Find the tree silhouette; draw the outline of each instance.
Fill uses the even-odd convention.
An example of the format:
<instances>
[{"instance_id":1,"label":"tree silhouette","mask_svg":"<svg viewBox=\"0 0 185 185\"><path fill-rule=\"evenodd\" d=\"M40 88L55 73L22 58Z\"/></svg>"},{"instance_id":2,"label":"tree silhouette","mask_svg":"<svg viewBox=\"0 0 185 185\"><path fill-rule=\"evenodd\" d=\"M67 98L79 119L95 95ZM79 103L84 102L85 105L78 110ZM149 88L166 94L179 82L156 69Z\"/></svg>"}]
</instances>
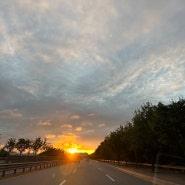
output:
<instances>
[{"instance_id":1,"label":"tree silhouette","mask_svg":"<svg viewBox=\"0 0 185 185\"><path fill-rule=\"evenodd\" d=\"M21 156L23 152L28 148L28 144L26 139L22 138L20 138L16 144L16 148L20 153Z\"/></svg>"},{"instance_id":2,"label":"tree silhouette","mask_svg":"<svg viewBox=\"0 0 185 185\"><path fill-rule=\"evenodd\" d=\"M7 150L9 154L12 153L15 147L16 143L16 139L14 138L9 138L9 139L6 143L4 148L7 149Z\"/></svg>"},{"instance_id":3,"label":"tree silhouette","mask_svg":"<svg viewBox=\"0 0 185 185\"><path fill-rule=\"evenodd\" d=\"M37 138L33 141L32 148L35 154L36 155L39 150L43 148L41 147L45 147L46 145L46 139L43 140L39 137Z\"/></svg>"},{"instance_id":4,"label":"tree silhouette","mask_svg":"<svg viewBox=\"0 0 185 185\"><path fill-rule=\"evenodd\" d=\"M26 139L26 149L28 149L28 153L29 155L31 151L33 146L33 141L29 140L31 139Z\"/></svg>"},{"instance_id":5,"label":"tree silhouette","mask_svg":"<svg viewBox=\"0 0 185 185\"><path fill-rule=\"evenodd\" d=\"M147 102L134 112L134 115L131 122L126 123L124 126L121 126L116 130L112 132L107 136L105 138L98 147L92 157L96 158L120 160L128 160L137 162L143 162L152 163L153 168L155 163L169 164L171 163L175 164L179 164L179 160L185 158L185 100L181 98L177 102L171 101L169 105L165 105L160 102L156 105L152 105L151 103ZM182 160L180 164L185 162Z\"/></svg>"}]
</instances>

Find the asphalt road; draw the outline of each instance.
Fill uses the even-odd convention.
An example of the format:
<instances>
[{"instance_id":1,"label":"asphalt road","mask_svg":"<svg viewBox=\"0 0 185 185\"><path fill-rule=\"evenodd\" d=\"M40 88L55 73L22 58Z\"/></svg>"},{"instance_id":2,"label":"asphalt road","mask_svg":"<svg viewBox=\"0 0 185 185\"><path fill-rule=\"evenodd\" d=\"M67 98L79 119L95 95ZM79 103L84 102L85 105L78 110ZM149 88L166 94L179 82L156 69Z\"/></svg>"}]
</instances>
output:
<instances>
[{"instance_id":1,"label":"asphalt road","mask_svg":"<svg viewBox=\"0 0 185 185\"><path fill-rule=\"evenodd\" d=\"M89 161L85 160L78 163L71 163L47 169L34 172L3 180L0 181L0 185L151 185L154 183L150 183L138 178L124 173L115 168L104 163L89 160Z\"/></svg>"}]
</instances>

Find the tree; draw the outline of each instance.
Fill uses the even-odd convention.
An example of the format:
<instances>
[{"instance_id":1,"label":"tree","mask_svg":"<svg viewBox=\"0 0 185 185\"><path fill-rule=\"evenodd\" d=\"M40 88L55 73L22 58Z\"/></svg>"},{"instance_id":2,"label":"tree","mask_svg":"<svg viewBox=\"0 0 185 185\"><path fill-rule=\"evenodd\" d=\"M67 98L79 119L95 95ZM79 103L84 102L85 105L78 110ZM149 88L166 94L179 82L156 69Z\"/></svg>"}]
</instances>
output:
<instances>
[{"instance_id":1,"label":"tree","mask_svg":"<svg viewBox=\"0 0 185 185\"><path fill-rule=\"evenodd\" d=\"M123 142L124 128L125 127L121 126L116 130L117 131L111 132L109 139L109 143L112 151L112 155L113 159L117 160L121 160L123 156L123 151L124 145L125 143Z\"/></svg>"},{"instance_id":2,"label":"tree","mask_svg":"<svg viewBox=\"0 0 185 185\"><path fill-rule=\"evenodd\" d=\"M32 148L35 154L36 155L39 150L46 146L46 139L43 140L39 137L37 138L33 141Z\"/></svg>"},{"instance_id":3,"label":"tree","mask_svg":"<svg viewBox=\"0 0 185 185\"><path fill-rule=\"evenodd\" d=\"M27 149L28 149L28 143L26 139L22 138L20 138L16 144L16 148L20 153L21 156L23 152Z\"/></svg>"},{"instance_id":4,"label":"tree","mask_svg":"<svg viewBox=\"0 0 185 185\"><path fill-rule=\"evenodd\" d=\"M33 143L34 142L29 139L26 139L26 149L28 149L28 153L29 155L32 149Z\"/></svg>"},{"instance_id":5,"label":"tree","mask_svg":"<svg viewBox=\"0 0 185 185\"><path fill-rule=\"evenodd\" d=\"M10 154L3 148L1 149L0 150L0 157L6 157Z\"/></svg>"},{"instance_id":6,"label":"tree","mask_svg":"<svg viewBox=\"0 0 185 185\"><path fill-rule=\"evenodd\" d=\"M16 139L14 138L9 138L9 139L5 145L5 147L3 148L7 149L7 150L9 154L12 153L15 147L16 143Z\"/></svg>"},{"instance_id":7,"label":"tree","mask_svg":"<svg viewBox=\"0 0 185 185\"><path fill-rule=\"evenodd\" d=\"M136 111L135 112L133 119L133 136L132 143L135 155L135 159L136 163L139 162L145 162L152 163L152 164L154 168L154 163L158 152L159 152L160 147L160 143L158 141L157 137L158 131L156 128L156 106L153 106L151 103L147 102L147 103L141 106L141 108Z\"/></svg>"},{"instance_id":8,"label":"tree","mask_svg":"<svg viewBox=\"0 0 185 185\"><path fill-rule=\"evenodd\" d=\"M64 155L64 151L60 149L55 148L51 146L48 146L48 147L44 149L46 150L38 155L45 156L58 156L63 157Z\"/></svg>"},{"instance_id":9,"label":"tree","mask_svg":"<svg viewBox=\"0 0 185 185\"><path fill-rule=\"evenodd\" d=\"M181 98L177 101L172 101L167 106L160 102L156 105L152 105L151 103L147 102L134 112L134 115L131 122L126 124L125 127L121 126L116 130L110 133L98 147L92 157L102 159L128 160L137 162L144 162L151 163L154 171L154 163L165 164L172 164L181 165L185 163L184 158L185 160L185 100Z\"/></svg>"}]
</instances>

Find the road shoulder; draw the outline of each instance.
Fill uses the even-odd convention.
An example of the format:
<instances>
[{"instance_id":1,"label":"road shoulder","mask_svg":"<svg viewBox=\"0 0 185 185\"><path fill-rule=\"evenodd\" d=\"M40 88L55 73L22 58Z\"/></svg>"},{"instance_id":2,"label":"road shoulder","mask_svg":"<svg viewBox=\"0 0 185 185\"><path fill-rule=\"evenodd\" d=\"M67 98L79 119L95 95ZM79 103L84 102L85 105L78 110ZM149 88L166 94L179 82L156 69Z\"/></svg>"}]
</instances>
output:
<instances>
[{"instance_id":1,"label":"road shoulder","mask_svg":"<svg viewBox=\"0 0 185 185\"><path fill-rule=\"evenodd\" d=\"M138 168L138 169L130 167L124 167L110 164L110 165L118 170L130 175L131 175L144 180L152 183L158 185L184 185L185 183L185 175L183 174L175 174L174 172L168 173L152 173L150 169L146 169Z\"/></svg>"}]
</instances>

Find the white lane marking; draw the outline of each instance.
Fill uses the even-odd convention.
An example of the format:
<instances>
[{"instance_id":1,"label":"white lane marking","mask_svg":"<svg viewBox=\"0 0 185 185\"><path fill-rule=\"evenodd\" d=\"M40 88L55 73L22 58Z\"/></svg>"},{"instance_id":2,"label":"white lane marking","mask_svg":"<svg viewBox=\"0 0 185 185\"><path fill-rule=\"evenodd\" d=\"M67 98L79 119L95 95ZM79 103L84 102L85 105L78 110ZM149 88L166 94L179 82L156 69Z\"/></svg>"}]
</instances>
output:
<instances>
[{"instance_id":1,"label":"white lane marking","mask_svg":"<svg viewBox=\"0 0 185 185\"><path fill-rule=\"evenodd\" d=\"M66 181L65 179L64 181L59 184L59 185L63 185Z\"/></svg>"},{"instance_id":2,"label":"white lane marking","mask_svg":"<svg viewBox=\"0 0 185 185\"><path fill-rule=\"evenodd\" d=\"M76 168L73 172L73 174L76 173L77 169Z\"/></svg>"},{"instance_id":3,"label":"white lane marking","mask_svg":"<svg viewBox=\"0 0 185 185\"><path fill-rule=\"evenodd\" d=\"M97 168L101 171L103 170L101 168Z\"/></svg>"},{"instance_id":4,"label":"white lane marking","mask_svg":"<svg viewBox=\"0 0 185 185\"><path fill-rule=\"evenodd\" d=\"M115 179L114 179L110 176L107 174L106 175L111 181L115 182Z\"/></svg>"},{"instance_id":5,"label":"white lane marking","mask_svg":"<svg viewBox=\"0 0 185 185\"><path fill-rule=\"evenodd\" d=\"M96 167L98 166L94 164L93 164L92 165Z\"/></svg>"}]
</instances>

